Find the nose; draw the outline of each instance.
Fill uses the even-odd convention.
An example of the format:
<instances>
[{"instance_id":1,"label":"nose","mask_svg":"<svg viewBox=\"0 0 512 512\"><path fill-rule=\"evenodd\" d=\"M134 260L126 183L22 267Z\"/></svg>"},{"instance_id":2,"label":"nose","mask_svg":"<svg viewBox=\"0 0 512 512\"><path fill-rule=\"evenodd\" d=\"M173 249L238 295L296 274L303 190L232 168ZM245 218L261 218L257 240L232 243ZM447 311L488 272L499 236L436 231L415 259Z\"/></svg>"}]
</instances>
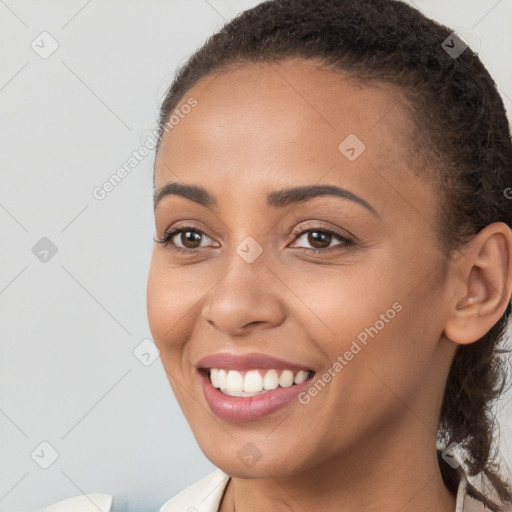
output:
<instances>
[{"instance_id":1,"label":"nose","mask_svg":"<svg viewBox=\"0 0 512 512\"><path fill-rule=\"evenodd\" d=\"M284 321L285 315L285 309L282 299L279 294L279 281L273 271L262 262L256 262L248 263L237 256L224 276L217 283L210 292L202 311L203 318L212 326L218 330L230 336L242 336L255 328L263 328L276 327Z\"/></svg>"}]
</instances>

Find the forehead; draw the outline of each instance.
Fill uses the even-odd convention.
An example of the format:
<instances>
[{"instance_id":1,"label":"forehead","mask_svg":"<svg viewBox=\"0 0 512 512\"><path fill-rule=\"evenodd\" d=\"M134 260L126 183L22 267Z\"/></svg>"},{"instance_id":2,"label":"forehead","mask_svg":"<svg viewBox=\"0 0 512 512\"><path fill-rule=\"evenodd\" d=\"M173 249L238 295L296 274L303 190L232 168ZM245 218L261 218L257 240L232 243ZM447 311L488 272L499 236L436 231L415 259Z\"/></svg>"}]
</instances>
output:
<instances>
[{"instance_id":1,"label":"forehead","mask_svg":"<svg viewBox=\"0 0 512 512\"><path fill-rule=\"evenodd\" d=\"M176 113L192 96L198 104L176 124L164 138L157 156L155 171L156 188L176 179L223 191L231 187L268 190L283 186L310 184L323 182L334 183L364 191L368 198L380 201L379 196L386 190L396 198L396 185L400 184L401 194L425 196L425 183L419 181L410 167L411 144L409 136L414 125L406 101L396 89L384 84L360 84L339 73L320 66L320 62L301 59L291 59L277 63L253 63L205 77L187 92L176 108Z\"/></svg>"}]
</instances>

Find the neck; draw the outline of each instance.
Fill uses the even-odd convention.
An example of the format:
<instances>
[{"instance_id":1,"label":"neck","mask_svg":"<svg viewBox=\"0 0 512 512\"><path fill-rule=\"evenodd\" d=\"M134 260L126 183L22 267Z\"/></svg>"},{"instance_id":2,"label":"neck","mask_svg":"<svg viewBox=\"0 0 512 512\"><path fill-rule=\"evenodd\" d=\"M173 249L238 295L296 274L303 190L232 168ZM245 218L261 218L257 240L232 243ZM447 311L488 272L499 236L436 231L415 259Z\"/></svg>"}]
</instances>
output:
<instances>
[{"instance_id":1,"label":"neck","mask_svg":"<svg viewBox=\"0 0 512 512\"><path fill-rule=\"evenodd\" d=\"M435 436L421 422L415 421L415 430L408 424L408 430L397 431L395 424L393 433L380 431L374 440L366 439L357 446L352 446L349 452L339 453L331 460L301 473L290 476L272 475L270 470L267 478L250 479L233 477L228 486L219 512L254 512L265 510L296 512L307 510L321 510L325 512L397 512L455 512L455 497L444 485L437 458Z\"/></svg>"}]
</instances>

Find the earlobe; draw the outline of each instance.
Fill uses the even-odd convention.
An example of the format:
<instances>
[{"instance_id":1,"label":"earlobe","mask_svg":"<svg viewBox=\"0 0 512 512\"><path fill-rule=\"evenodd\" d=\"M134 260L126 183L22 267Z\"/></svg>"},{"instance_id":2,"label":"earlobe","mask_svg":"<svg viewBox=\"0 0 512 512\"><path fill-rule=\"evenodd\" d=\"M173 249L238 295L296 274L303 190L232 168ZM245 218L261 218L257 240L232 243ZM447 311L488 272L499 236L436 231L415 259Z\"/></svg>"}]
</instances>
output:
<instances>
[{"instance_id":1,"label":"earlobe","mask_svg":"<svg viewBox=\"0 0 512 512\"><path fill-rule=\"evenodd\" d=\"M450 305L451 310L446 322L444 332L446 337L457 344L467 344L476 341L482 337L496 324L507 308L512 290L512 231L505 223L497 222L487 226L478 233L471 242L466 253L454 263L453 271L455 276L453 299Z\"/></svg>"}]
</instances>

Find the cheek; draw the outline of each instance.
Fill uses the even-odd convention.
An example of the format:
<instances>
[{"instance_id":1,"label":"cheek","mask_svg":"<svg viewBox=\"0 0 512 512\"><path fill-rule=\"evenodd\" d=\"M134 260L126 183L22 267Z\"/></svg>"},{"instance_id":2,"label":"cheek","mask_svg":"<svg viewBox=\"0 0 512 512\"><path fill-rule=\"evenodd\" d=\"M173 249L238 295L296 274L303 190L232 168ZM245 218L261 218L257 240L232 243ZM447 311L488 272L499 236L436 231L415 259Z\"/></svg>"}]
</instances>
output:
<instances>
[{"instance_id":1,"label":"cheek","mask_svg":"<svg viewBox=\"0 0 512 512\"><path fill-rule=\"evenodd\" d=\"M317 270L290 277L289 286L299 300L293 299L294 307L294 315L301 311L301 316L306 315L303 322L305 330L317 340L328 352L333 358L344 351L346 343L355 338L362 332L376 323L379 331L394 319L400 306L395 304L401 299L400 291L392 287L398 283L388 278L389 274L382 263L377 264L368 261L363 264ZM386 315L383 321L381 315Z\"/></svg>"},{"instance_id":2,"label":"cheek","mask_svg":"<svg viewBox=\"0 0 512 512\"><path fill-rule=\"evenodd\" d=\"M183 369L183 361L186 356L187 345L186 341L190 338L190 315L187 315L191 307L190 302L187 298L187 290L191 290L175 278L180 274L168 266L160 256L153 254L147 282L147 311L149 327L154 341L160 352L160 359L170 385L177 400L185 415L189 415L186 389L186 381Z\"/></svg>"},{"instance_id":3,"label":"cheek","mask_svg":"<svg viewBox=\"0 0 512 512\"><path fill-rule=\"evenodd\" d=\"M180 280L180 273L178 269L169 268L164 259L159 255L154 253L152 259L147 282L147 313L150 329L155 343L161 352L161 356L164 363L173 361L167 361L168 356L181 348L188 336L187 326L190 322L190 310L195 300L194 292L195 288Z\"/></svg>"},{"instance_id":4,"label":"cheek","mask_svg":"<svg viewBox=\"0 0 512 512\"><path fill-rule=\"evenodd\" d=\"M330 406L339 421L346 421L346 413L350 412L350 424L354 432L360 432L380 424L384 424L413 411L422 418L426 404L421 390L429 388L432 394L435 388L432 382L441 327L432 308L423 308L422 304L435 302L436 285L434 279L426 286L420 287L413 293L404 292L399 280L399 275L389 280L390 291L380 295L380 300L362 301L363 314L356 306L346 310L346 321L339 319L338 326L347 326L347 335L341 334L337 344L332 342L326 349L333 360L341 355L344 360L343 367L333 383L337 391L329 396Z\"/></svg>"},{"instance_id":5,"label":"cheek","mask_svg":"<svg viewBox=\"0 0 512 512\"><path fill-rule=\"evenodd\" d=\"M162 362L167 372L183 374L190 370L190 352L193 346L190 342L194 337L194 329L206 322L201 317L204 301L219 278L216 272L207 266L173 266L169 264L169 259L164 252L157 249L153 254L147 282L147 317L154 342L159 349Z\"/></svg>"},{"instance_id":6,"label":"cheek","mask_svg":"<svg viewBox=\"0 0 512 512\"><path fill-rule=\"evenodd\" d=\"M326 362L339 377L333 380L333 390L338 389L336 400L349 400L354 405L373 402L377 396L376 409L383 398L382 393L390 395L391 391L386 390L386 383L393 391L414 387L428 370L440 334L436 325L434 311L422 307L422 303L436 303L435 296L438 284L434 275L411 293L412 289L427 271L421 272L406 259L402 262L391 256L374 263L367 262L364 267L338 268L331 272L315 272L314 277L294 281L294 291L302 302L294 311L305 310L308 316L303 319L304 328L326 356ZM342 359L340 366L331 367L338 358Z\"/></svg>"},{"instance_id":7,"label":"cheek","mask_svg":"<svg viewBox=\"0 0 512 512\"><path fill-rule=\"evenodd\" d=\"M168 295L165 284L165 275L161 270L153 255L148 278L147 287L147 295L146 299L147 305L147 315L150 328L154 341L161 351L162 349L162 344L165 333L169 327L167 319L167 311L169 310L168 301Z\"/></svg>"}]
</instances>

